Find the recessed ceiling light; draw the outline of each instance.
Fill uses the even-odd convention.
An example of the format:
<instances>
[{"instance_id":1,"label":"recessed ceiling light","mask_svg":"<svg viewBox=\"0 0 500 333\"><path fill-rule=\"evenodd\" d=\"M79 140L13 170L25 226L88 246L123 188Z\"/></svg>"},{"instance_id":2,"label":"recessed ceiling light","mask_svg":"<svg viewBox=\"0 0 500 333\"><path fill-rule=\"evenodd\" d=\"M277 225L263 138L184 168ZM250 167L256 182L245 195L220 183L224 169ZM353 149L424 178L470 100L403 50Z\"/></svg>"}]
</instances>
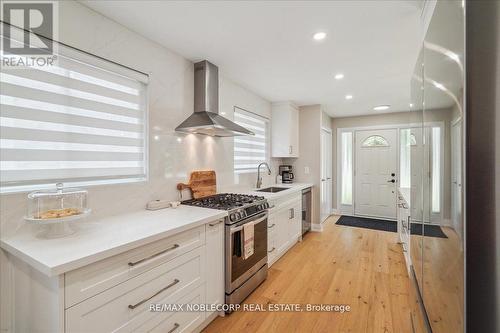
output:
<instances>
[{"instance_id":1,"label":"recessed ceiling light","mask_svg":"<svg viewBox=\"0 0 500 333\"><path fill-rule=\"evenodd\" d=\"M349 100L353 98L353 96L351 95L346 95L345 98L347 100Z\"/></svg>"},{"instance_id":2,"label":"recessed ceiling light","mask_svg":"<svg viewBox=\"0 0 500 333\"><path fill-rule=\"evenodd\" d=\"M390 105L379 105L381 106L377 106L373 108L373 110L378 111L386 110L390 108Z\"/></svg>"},{"instance_id":3,"label":"recessed ceiling light","mask_svg":"<svg viewBox=\"0 0 500 333\"><path fill-rule=\"evenodd\" d=\"M314 40L322 40L326 37L326 33L324 32L318 32L314 34L313 37Z\"/></svg>"},{"instance_id":4,"label":"recessed ceiling light","mask_svg":"<svg viewBox=\"0 0 500 333\"><path fill-rule=\"evenodd\" d=\"M344 74L340 73L337 74L333 77L338 80L342 79L344 78Z\"/></svg>"},{"instance_id":5,"label":"recessed ceiling light","mask_svg":"<svg viewBox=\"0 0 500 333\"><path fill-rule=\"evenodd\" d=\"M409 106L411 108L414 106L413 103L410 103Z\"/></svg>"}]
</instances>

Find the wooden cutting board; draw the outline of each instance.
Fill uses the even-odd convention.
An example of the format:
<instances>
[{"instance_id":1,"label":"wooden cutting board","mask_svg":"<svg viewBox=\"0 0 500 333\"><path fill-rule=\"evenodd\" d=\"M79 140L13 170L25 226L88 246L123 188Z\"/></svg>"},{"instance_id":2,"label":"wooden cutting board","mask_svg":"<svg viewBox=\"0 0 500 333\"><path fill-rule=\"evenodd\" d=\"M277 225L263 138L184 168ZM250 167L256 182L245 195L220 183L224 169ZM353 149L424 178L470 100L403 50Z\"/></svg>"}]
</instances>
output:
<instances>
[{"instance_id":1,"label":"wooden cutting board","mask_svg":"<svg viewBox=\"0 0 500 333\"><path fill-rule=\"evenodd\" d=\"M200 198L216 194L216 173L212 169L207 171L194 171L190 174L190 178L188 184L181 183L177 184L177 190L181 191L187 188L191 190L194 199Z\"/></svg>"}]
</instances>

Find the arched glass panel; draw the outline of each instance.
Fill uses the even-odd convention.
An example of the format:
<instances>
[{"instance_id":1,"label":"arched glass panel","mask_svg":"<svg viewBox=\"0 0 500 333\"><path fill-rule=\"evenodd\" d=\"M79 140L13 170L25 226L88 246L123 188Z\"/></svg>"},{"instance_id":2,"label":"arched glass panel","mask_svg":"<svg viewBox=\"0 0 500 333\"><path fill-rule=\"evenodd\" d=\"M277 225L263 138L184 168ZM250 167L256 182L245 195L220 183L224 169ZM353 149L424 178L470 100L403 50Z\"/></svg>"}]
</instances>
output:
<instances>
[{"instance_id":1,"label":"arched glass panel","mask_svg":"<svg viewBox=\"0 0 500 333\"><path fill-rule=\"evenodd\" d=\"M410 140L409 142L410 146L415 146L417 145L416 140L416 138L414 134L412 132L410 135Z\"/></svg>"},{"instance_id":2,"label":"arched glass panel","mask_svg":"<svg viewBox=\"0 0 500 333\"><path fill-rule=\"evenodd\" d=\"M362 147L388 147L389 145L387 141L384 137L377 135L372 135L365 139L362 144Z\"/></svg>"}]
</instances>

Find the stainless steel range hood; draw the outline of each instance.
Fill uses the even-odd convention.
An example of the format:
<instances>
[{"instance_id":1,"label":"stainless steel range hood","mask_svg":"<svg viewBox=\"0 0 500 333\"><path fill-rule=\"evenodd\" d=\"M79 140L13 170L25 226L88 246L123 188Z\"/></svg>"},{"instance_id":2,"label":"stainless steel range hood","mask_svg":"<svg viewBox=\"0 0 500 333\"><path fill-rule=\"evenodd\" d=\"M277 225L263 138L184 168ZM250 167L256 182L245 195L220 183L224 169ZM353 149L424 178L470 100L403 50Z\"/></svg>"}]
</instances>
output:
<instances>
[{"instance_id":1,"label":"stainless steel range hood","mask_svg":"<svg viewBox=\"0 0 500 333\"><path fill-rule=\"evenodd\" d=\"M178 126L175 130L180 132L201 134L213 136L222 137L245 135L254 135L254 133L218 114L218 68L213 64L205 60L194 64L194 113Z\"/></svg>"}]
</instances>

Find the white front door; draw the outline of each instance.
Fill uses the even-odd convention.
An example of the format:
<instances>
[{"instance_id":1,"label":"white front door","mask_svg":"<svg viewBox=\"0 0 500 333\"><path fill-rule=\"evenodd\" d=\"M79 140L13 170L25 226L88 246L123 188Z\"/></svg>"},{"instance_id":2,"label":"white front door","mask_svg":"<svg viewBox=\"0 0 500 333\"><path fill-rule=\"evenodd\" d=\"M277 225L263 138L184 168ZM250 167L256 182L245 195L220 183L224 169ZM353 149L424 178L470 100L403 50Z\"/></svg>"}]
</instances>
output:
<instances>
[{"instance_id":1,"label":"white front door","mask_svg":"<svg viewBox=\"0 0 500 333\"><path fill-rule=\"evenodd\" d=\"M398 140L397 129L385 129L383 130L365 130L356 132L355 179L355 214L374 217L396 219L396 193L398 176L397 173L398 167L397 162Z\"/></svg>"},{"instance_id":2,"label":"white front door","mask_svg":"<svg viewBox=\"0 0 500 333\"><path fill-rule=\"evenodd\" d=\"M332 199L332 132L322 128L321 133L321 178L320 201L321 205L320 210L320 218L321 222L322 222L331 215Z\"/></svg>"}]
</instances>

